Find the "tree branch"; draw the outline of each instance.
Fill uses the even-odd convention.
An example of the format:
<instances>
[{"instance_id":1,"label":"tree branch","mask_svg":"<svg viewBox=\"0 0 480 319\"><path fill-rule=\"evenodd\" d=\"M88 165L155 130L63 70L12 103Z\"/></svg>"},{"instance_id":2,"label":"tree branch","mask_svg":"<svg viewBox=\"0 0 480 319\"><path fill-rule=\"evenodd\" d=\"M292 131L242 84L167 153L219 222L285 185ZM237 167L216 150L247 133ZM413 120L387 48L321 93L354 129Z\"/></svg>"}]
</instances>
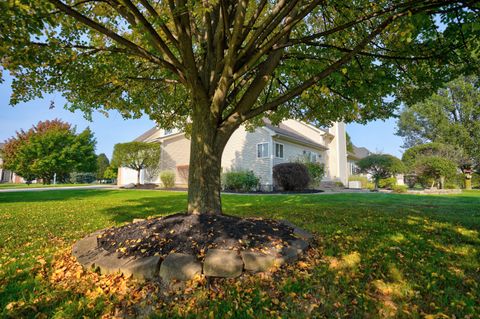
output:
<instances>
[{"instance_id":1,"label":"tree branch","mask_svg":"<svg viewBox=\"0 0 480 319\"><path fill-rule=\"evenodd\" d=\"M153 41L153 45L157 47L169 60L166 60L175 66L179 70L183 73L184 71L181 62L177 59L168 46L145 17L138 9L130 0L123 0L126 4L129 9L137 18L147 30L152 37Z\"/></svg>"},{"instance_id":2,"label":"tree branch","mask_svg":"<svg viewBox=\"0 0 480 319\"><path fill-rule=\"evenodd\" d=\"M182 75L176 67L170 63L154 55L143 48L121 36L109 29L89 18L65 4L59 0L49 0L56 8L80 22L106 36L118 43L124 46L153 63L157 64L162 65L176 74L182 79L184 79Z\"/></svg>"}]
</instances>

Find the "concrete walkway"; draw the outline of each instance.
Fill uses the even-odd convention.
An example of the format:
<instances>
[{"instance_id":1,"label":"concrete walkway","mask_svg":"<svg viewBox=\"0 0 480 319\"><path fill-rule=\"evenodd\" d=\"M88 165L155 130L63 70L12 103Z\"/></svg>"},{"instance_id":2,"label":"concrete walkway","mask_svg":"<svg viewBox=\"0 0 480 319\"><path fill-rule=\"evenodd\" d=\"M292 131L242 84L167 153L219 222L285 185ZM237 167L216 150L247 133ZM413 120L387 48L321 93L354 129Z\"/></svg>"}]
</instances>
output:
<instances>
[{"instance_id":1,"label":"concrete walkway","mask_svg":"<svg viewBox=\"0 0 480 319\"><path fill-rule=\"evenodd\" d=\"M76 186L54 187L44 187L22 188L16 188L4 189L0 189L0 193L17 192L27 192L44 191L65 190L73 190L94 189L115 189L118 187L114 185L92 185L90 186Z\"/></svg>"}]
</instances>

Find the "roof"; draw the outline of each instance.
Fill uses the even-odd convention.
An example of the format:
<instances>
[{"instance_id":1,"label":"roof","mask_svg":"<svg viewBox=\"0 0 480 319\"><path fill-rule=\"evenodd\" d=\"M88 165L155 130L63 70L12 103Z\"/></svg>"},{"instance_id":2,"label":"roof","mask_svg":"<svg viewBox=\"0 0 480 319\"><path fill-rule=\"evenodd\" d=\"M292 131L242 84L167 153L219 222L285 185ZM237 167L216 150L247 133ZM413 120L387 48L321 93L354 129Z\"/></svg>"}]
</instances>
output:
<instances>
[{"instance_id":1,"label":"roof","mask_svg":"<svg viewBox=\"0 0 480 319\"><path fill-rule=\"evenodd\" d=\"M363 147L358 147L354 145L353 146L353 152L349 152L348 155L351 158L359 160L366 157L370 155L371 153L367 148Z\"/></svg>"},{"instance_id":2,"label":"roof","mask_svg":"<svg viewBox=\"0 0 480 319\"><path fill-rule=\"evenodd\" d=\"M281 137L289 138L294 141L302 144L306 144L316 148L324 149L328 149L327 147L308 137L302 134L298 131L282 123L277 126L272 125L268 119L264 119L264 126L272 131ZM158 128L154 127L152 128L133 140L138 142L145 141L148 137L157 132ZM321 128L319 131L323 131ZM325 134L329 134L327 131Z\"/></svg>"},{"instance_id":3,"label":"roof","mask_svg":"<svg viewBox=\"0 0 480 319\"><path fill-rule=\"evenodd\" d=\"M147 138L157 131L159 129L156 126L152 128L145 132L141 135L134 139L133 141L138 142L142 142Z\"/></svg>"},{"instance_id":4,"label":"roof","mask_svg":"<svg viewBox=\"0 0 480 319\"><path fill-rule=\"evenodd\" d=\"M317 148L329 149L323 145L318 143L318 142L311 139L297 131L282 123L277 126L272 125L268 119L264 119L265 127L273 131L278 135L293 139L300 143L307 144Z\"/></svg>"}]
</instances>

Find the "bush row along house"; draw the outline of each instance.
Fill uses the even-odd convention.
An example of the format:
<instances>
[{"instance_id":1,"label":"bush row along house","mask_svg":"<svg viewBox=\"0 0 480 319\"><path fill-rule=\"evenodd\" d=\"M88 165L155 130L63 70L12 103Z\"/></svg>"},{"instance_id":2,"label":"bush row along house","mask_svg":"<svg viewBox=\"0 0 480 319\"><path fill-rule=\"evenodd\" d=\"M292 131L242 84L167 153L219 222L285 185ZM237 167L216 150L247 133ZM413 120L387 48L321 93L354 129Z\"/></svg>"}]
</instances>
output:
<instances>
[{"instance_id":1,"label":"bush row along house","mask_svg":"<svg viewBox=\"0 0 480 319\"><path fill-rule=\"evenodd\" d=\"M248 170L254 172L260 179L261 188L267 190L272 189L274 183L272 175L273 168L276 164L295 161L307 157L311 161L323 163L325 167L324 182L340 182L347 186L349 176L353 171L351 165L359 157L353 157L347 153L345 125L343 122L336 122L330 128L322 129L301 121L293 120L286 120L275 126L265 119L263 125L250 132L243 126L236 130L225 147L222 158L222 168L223 172L230 171ZM183 131L177 130L166 130L155 127L135 139L135 141L161 143L161 156L157 173L151 173L145 170L141 172L140 183L151 183L160 184L158 172L167 170L174 171L176 175L175 183L176 187L186 187L188 183L188 173L190 153L190 141ZM124 185L137 182L137 175L135 171L121 166L118 173L118 185Z\"/></svg>"}]
</instances>

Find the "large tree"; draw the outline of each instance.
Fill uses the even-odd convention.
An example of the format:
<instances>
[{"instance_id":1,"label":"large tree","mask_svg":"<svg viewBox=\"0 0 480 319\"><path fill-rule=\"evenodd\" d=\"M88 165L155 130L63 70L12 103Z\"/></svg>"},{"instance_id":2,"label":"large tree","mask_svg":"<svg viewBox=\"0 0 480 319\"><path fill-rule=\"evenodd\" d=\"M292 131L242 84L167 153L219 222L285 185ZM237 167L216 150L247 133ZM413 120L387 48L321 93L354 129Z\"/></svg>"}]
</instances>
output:
<instances>
[{"instance_id":1,"label":"large tree","mask_svg":"<svg viewBox=\"0 0 480 319\"><path fill-rule=\"evenodd\" d=\"M0 46L1 64L14 76L12 104L33 98L45 92L62 91L69 102L69 109L81 109L88 114L95 110L118 110L126 117L139 117L145 112L163 128L186 128L191 137L188 207L189 213L221 213L220 176L222 152L232 133L243 123L259 124L262 117L269 117L275 124L285 118L296 118L324 125L337 120L365 122L370 119L388 117L400 101L412 101L431 91L457 73L476 71L478 59L479 1L424 0L380 1L360 0L355 2L310 0L189 0L154 1L150 0L20 0L0 2Z\"/></svg>"},{"instance_id":2,"label":"large tree","mask_svg":"<svg viewBox=\"0 0 480 319\"><path fill-rule=\"evenodd\" d=\"M49 184L56 174L59 180L65 179L72 171L88 172L92 172L96 170L95 140L92 133L88 128L77 135L76 129L68 123L56 119L49 121L42 121L26 131L22 130L18 131L14 137L6 140L3 152L4 167L29 180L37 178L41 178L44 184Z\"/></svg>"},{"instance_id":3,"label":"large tree","mask_svg":"<svg viewBox=\"0 0 480 319\"><path fill-rule=\"evenodd\" d=\"M159 167L161 152L161 148L159 143L133 142L127 143L119 143L115 145L112 157L112 166L117 167L126 167L135 170L137 173L137 185L141 182L140 176L142 170L154 170Z\"/></svg>"},{"instance_id":4,"label":"large tree","mask_svg":"<svg viewBox=\"0 0 480 319\"><path fill-rule=\"evenodd\" d=\"M461 160L459 167L466 169L480 164L480 133L480 79L474 75L467 77L460 77L449 83L426 100L404 109L399 117L397 135L404 137L404 147L410 147L436 141L433 145L446 144L463 152L463 156L457 152L457 158ZM429 148L428 144L422 148Z\"/></svg>"}]
</instances>

